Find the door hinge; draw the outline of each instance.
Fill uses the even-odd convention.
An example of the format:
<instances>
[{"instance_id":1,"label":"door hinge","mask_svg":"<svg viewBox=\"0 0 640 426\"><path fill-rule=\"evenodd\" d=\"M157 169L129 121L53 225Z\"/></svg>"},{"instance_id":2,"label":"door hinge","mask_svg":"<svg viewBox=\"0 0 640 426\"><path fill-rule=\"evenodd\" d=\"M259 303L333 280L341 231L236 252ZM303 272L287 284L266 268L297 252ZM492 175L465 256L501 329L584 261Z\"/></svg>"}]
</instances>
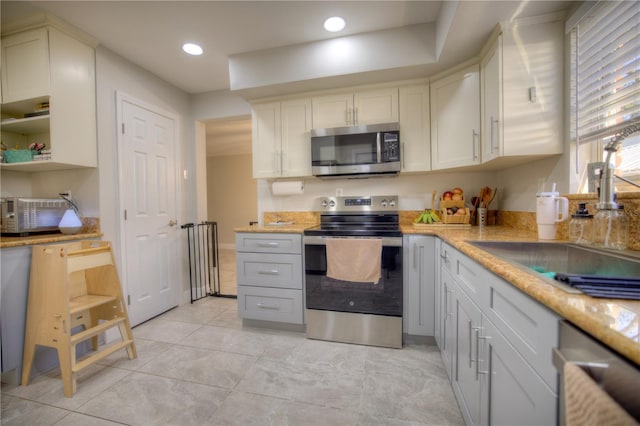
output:
<instances>
[{"instance_id":1,"label":"door hinge","mask_svg":"<svg viewBox=\"0 0 640 426\"><path fill-rule=\"evenodd\" d=\"M127 305L130 305L131 304L130 300L131 300L129 293L127 296Z\"/></svg>"}]
</instances>

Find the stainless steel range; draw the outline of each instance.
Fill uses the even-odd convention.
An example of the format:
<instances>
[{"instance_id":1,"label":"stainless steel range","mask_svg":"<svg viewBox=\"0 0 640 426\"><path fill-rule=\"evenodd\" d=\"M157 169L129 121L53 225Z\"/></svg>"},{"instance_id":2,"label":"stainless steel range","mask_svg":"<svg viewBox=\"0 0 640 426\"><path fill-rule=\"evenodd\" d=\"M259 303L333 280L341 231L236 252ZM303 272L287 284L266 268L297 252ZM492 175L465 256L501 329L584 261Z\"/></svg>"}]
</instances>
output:
<instances>
[{"instance_id":1,"label":"stainless steel range","mask_svg":"<svg viewBox=\"0 0 640 426\"><path fill-rule=\"evenodd\" d=\"M403 275L402 270L402 236L399 226L397 196L360 196L356 197L329 197L318 200L322 212L320 225L304 231L306 319L307 334L308 338L398 348L402 348Z\"/></svg>"}]
</instances>

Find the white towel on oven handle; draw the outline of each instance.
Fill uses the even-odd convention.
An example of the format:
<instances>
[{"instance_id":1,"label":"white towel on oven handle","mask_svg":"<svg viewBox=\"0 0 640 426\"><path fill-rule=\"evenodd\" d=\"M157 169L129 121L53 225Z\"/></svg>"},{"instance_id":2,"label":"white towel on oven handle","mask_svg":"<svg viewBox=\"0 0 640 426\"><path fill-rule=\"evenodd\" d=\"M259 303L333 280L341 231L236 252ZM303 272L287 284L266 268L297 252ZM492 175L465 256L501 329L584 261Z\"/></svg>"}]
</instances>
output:
<instances>
[{"instance_id":1,"label":"white towel on oven handle","mask_svg":"<svg viewBox=\"0 0 640 426\"><path fill-rule=\"evenodd\" d=\"M380 280L381 274L382 240L379 238L326 238L327 275L328 277L344 281L368 283L376 283Z\"/></svg>"}]
</instances>

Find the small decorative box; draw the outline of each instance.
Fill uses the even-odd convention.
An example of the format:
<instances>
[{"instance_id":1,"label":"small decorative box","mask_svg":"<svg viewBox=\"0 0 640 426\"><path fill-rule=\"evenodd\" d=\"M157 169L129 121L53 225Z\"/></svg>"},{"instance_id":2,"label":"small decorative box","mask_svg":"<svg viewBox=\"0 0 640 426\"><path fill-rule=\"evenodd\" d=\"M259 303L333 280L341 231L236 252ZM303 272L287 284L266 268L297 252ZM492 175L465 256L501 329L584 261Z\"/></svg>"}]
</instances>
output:
<instances>
[{"instance_id":1,"label":"small decorative box","mask_svg":"<svg viewBox=\"0 0 640 426\"><path fill-rule=\"evenodd\" d=\"M3 152L4 162L8 163L29 162L33 160L33 156L34 152L28 149L24 149L20 150L7 150Z\"/></svg>"}]
</instances>

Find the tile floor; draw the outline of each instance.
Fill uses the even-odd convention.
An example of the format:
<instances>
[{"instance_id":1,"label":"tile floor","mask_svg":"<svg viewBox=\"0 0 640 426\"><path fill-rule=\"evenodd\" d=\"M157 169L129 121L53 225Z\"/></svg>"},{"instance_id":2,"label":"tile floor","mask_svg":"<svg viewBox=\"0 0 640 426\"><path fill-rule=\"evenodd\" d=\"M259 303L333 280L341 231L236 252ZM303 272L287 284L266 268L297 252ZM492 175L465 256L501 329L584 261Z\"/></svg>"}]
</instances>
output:
<instances>
[{"instance_id":1,"label":"tile floor","mask_svg":"<svg viewBox=\"0 0 640 426\"><path fill-rule=\"evenodd\" d=\"M234 299L209 297L190 305L183 305L133 329L139 358L128 361L124 349L79 373L76 396L65 399L58 370L38 376L26 387L3 384L1 392L1 425L378 425L459 425L463 422L437 348L424 345L409 345L400 350L310 340L300 333L242 327Z\"/></svg>"}]
</instances>

